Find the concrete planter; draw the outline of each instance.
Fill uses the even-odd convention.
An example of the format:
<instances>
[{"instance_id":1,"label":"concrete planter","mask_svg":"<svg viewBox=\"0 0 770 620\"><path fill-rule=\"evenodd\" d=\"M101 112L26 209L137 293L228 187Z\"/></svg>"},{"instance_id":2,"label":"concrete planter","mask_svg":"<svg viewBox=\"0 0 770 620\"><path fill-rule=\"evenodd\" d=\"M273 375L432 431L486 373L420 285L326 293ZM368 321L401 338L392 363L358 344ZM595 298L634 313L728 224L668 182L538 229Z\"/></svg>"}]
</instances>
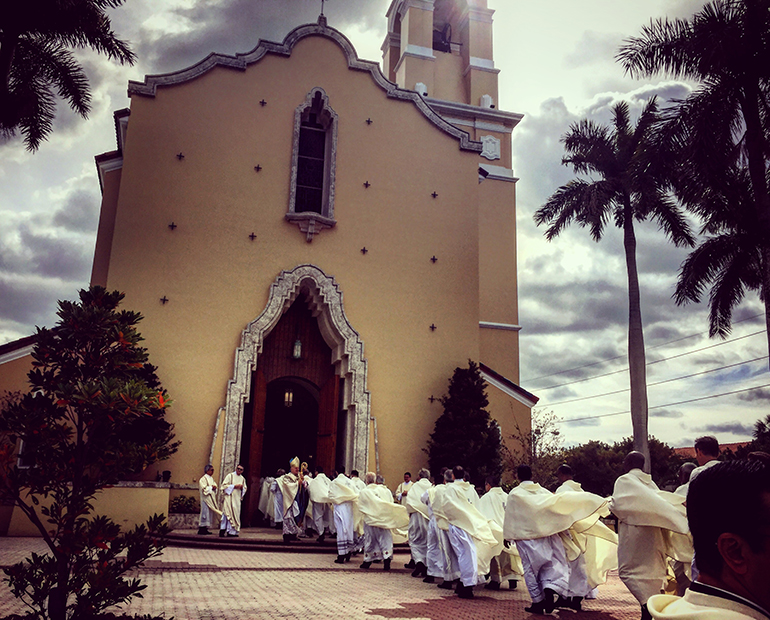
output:
<instances>
[{"instance_id":1,"label":"concrete planter","mask_svg":"<svg viewBox=\"0 0 770 620\"><path fill-rule=\"evenodd\" d=\"M200 515L196 513L195 514L175 513L170 513L168 517L168 524L171 530L198 529Z\"/></svg>"}]
</instances>

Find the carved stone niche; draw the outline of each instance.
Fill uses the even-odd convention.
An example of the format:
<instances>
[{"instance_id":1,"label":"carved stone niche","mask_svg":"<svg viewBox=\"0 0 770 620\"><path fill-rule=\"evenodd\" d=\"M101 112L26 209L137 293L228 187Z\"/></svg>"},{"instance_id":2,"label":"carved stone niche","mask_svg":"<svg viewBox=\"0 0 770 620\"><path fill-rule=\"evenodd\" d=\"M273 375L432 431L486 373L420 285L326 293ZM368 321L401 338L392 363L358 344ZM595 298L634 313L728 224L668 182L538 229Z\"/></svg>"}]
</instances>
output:
<instances>
[{"instance_id":1,"label":"carved stone niche","mask_svg":"<svg viewBox=\"0 0 770 620\"><path fill-rule=\"evenodd\" d=\"M323 230L335 226L334 209L338 114L330 107L328 97L322 88L314 87L308 94L305 101L295 109L290 189L288 210L285 216L286 220L296 224L302 232L306 234L306 241L312 242L314 236ZM315 194L315 200L309 200L307 196Z\"/></svg>"}]
</instances>

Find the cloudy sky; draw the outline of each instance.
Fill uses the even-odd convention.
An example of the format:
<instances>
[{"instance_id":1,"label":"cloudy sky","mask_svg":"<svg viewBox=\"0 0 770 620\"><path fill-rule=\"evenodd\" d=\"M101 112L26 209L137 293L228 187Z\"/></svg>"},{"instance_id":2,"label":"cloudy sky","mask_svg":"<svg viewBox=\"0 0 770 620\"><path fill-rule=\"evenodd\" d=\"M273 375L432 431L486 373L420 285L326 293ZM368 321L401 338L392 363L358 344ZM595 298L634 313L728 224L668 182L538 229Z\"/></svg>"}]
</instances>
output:
<instances>
[{"instance_id":1,"label":"cloudy sky","mask_svg":"<svg viewBox=\"0 0 770 620\"><path fill-rule=\"evenodd\" d=\"M582 228L569 229L553 242L546 242L531 216L556 188L572 177L560 163L563 151L559 140L571 123L585 117L607 123L612 104L625 99L636 112L652 94L664 99L686 96L693 85L667 80L636 81L626 76L612 58L624 38L638 34L642 25L659 16L689 17L703 5L700 0L488 0L495 11L495 64L500 70L500 108L526 115L514 133L514 171L518 181L519 277L521 340L521 385L541 397L540 405L559 416L566 445L597 439L612 442L631 434L626 353L627 309L626 275L620 234L611 229L597 245ZM280 41L294 26L316 20L321 0L131 0L111 14L116 33L130 42L139 59L134 67L122 67L89 53L80 54L93 88L92 114L86 122L61 106L52 136L35 155L26 152L18 139L0 145L0 344L31 334L35 325L54 325L56 299L73 298L88 282L98 220L99 186L93 156L115 148L112 111L127 107L126 81L186 67L213 51L231 54L251 50L260 38ZM679 308L670 300L677 272L686 252L672 247L652 224L638 226L638 253L647 351L651 433L673 446L689 446L698 434L713 433L724 443L749 439L753 422L768 413L770 376L760 303L754 294L739 307L732 336L725 342L707 339L707 310L702 304ZM331 25L350 37L360 57L378 61L386 27L385 14L390 0L327 0L325 12Z\"/></svg>"}]
</instances>

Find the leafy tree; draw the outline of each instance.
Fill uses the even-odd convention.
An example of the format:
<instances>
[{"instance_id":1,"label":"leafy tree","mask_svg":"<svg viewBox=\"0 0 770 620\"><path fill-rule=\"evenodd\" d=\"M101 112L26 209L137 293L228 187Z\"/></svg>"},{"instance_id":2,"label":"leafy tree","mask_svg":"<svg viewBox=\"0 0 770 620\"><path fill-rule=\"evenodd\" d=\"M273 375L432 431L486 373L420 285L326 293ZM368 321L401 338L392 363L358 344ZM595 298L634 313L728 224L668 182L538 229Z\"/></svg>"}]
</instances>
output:
<instances>
[{"instance_id":1,"label":"leafy tree","mask_svg":"<svg viewBox=\"0 0 770 620\"><path fill-rule=\"evenodd\" d=\"M449 382L448 393L441 400L445 412L436 420L434 430L429 439L427 449L430 470L436 475L441 467L450 467L460 465L470 472L473 484L477 486L483 485L485 478L490 475L500 475L502 471L502 441L500 427L491 418L486 408L488 404L485 382L476 363L470 360L468 368L456 368Z\"/></svg>"},{"instance_id":2,"label":"leafy tree","mask_svg":"<svg viewBox=\"0 0 770 620\"><path fill-rule=\"evenodd\" d=\"M110 605L124 603L145 588L138 579L122 577L150 557L158 555L163 548L162 537L167 530L161 514L125 533L105 516L90 517L98 491L175 453L179 444L173 441L173 427L164 419L169 400L143 347L136 326L142 317L138 313L117 309L125 295L95 287L80 291L78 303L60 301L56 328L38 330L32 355L33 367L29 374L30 392L10 396L0 409L0 436L5 437L0 453L0 494L11 501L31 520L49 549L49 555L36 555L5 570L11 590L42 619L91 618ZM18 440L22 442L22 457L27 467L18 467L14 452Z\"/></svg>"},{"instance_id":3,"label":"leafy tree","mask_svg":"<svg viewBox=\"0 0 770 620\"><path fill-rule=\"evenodd\" d=\"M573 221L589 229L593 239L598 242L604 234L606 224L611 220L622 230L628 282L629 313L628 348L630 383L630 405L635 449L649 457L648 438L648 408L646 388L646 369L640 295L636 257L636 239L633 222L653 219L676 246L692 246L694 242L689 226L678 207L668 194L669 172L651 148L654 126L658 119L657 105L654 98L647 103L638 120L635 128L631 126L628 104L621 102L612 107L613 116L611 129L585 119L573 125L563 139L567 154L562 161L580 175L596 175L597 179L577 178L560 187L535 214L536 225L550 224L544 236L550 241L555 238Z\"/></svg>"},{"instance_id":4,"label":"leafy tree","mask_svg":"<svg viewBox=\"0 0 770 620\"><path fill-rule=\"evenodd\" d=\"M123 64L133 64L135 57L125 42L120 40L112 30L110 21L105 11L122 5L124 0L37 0L33 2L3 2L0 6L0 134L11 137L19 129L29 151L35 151L50 132L55 114L57 96L67 101L72 109L85 118L90 111L90 95L87 77L70 48L78 49L88 47Z\"/></svg>"},{"instance_id":5,"label":"leafy tree","mask_svg":"<svg viewBox=\"0 0 770 620\"><path fill-rule=\"evenodd\" d=\"M515 471L517 465L523 462L531 466L534 481L547 488L554 489L557 485L556 470L563 461L563 451L561 447L562 437L558 427L559 419L551 410L533 409L531 416L531 425L528 432L523 430L516 421L516 431L510 438L520 447L516 455L508 454L505 460L506 469Z\"/></svg>"},{"instance_id":6,"label":"leafy tree","mask_svg":"<svg viewBox=\"0 0 770 620\"><path fill-rule=\"evenodd\" d=\"M571 466L575 474L575 480L581 484L585 490L604 496L611 496L616 478L623 474L623 462L627 454L634 449L633 440L629 437L611 445L598 441L591 441L586 444L567 449L563 455L564 461ZM674 449L650 435L649 444L651 456L651 475L660 488L677 484L677 473L679 468L687 459L676 454Z\"/></svg>"},{"instance_id":7,"label":"leafy tree","mask_svg":"<svg viewBox=\"0 0 770 620\"><path fill-rule=\"evenodd\" d=\"M730 453L726 455L727 450L724 450L722 456L727 456L726 460L731 460L731 458L746 458L750 452L763 452L770 453L770 414L764 418L756 421L754 425L753 438L751 442L744 446L739 446L736 450L734 454Z\"/></svg>"},{"instance_id":8,"label":"leafy tree","mask_svg":"<svg viewBox=\"0 0 770 620\"><path fill-rule=\"evenodd\" d=\"M703 217L705 231L716 235L716 239L707 239L685 266L677 293L677 302L698 301L705 287L713 283L710 299L710 333L724 337L730 332L732 310L741 300L745 289L757 290L764 303L768 342L770 346L770 190L767 177L770 127L770 62L770 2L766 0L712 0L689 20L657 19L642 30L641 36L628 39L616 57L632 76L665 75L699 81L699 87L665 115L660 144L672 158L664 157L677 172L676 193L685 204ZM738 250L737 243L748 244Z\"/></svg>"}]
</instances>

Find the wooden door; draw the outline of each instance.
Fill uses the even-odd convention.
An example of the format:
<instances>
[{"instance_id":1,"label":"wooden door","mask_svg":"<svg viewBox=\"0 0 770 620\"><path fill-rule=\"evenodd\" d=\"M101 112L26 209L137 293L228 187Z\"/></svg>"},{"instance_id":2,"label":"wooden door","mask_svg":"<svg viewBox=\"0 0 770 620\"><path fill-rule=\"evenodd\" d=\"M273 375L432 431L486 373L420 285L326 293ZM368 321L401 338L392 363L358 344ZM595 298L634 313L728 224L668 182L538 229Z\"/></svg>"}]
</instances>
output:
<instances>
[{"instance_id":1,"label":"wooden door","mask_svg":"<svg viewBox=\"0 0 770 620\"><path fill-rule=\"evenodd\" d=\"M320 390L317 441L316 451L317 455L316 464L324 467L324 472L331 476L336 466L335 462L337 431L337 412L340 381L337 375L333 374Z\"/></svg>"},{"instance_id":2,"label":"wooden door","mask_svg":"<svg viewBox=\"0 0 770 620\"><path fill-rule=\"evenodd\" d=\"M261 491L260 486L262 454L265 426L265 415L267 392L267 386L264 371L258 366L252 377L251 403L252 415L250 438L242 437L242 441L249 441L248 473L247 478L248 489L246 503L246 513L243 517L246 524L253 525L262 516L258 511L259 496Z\"/></svg>"}]
</instances>

